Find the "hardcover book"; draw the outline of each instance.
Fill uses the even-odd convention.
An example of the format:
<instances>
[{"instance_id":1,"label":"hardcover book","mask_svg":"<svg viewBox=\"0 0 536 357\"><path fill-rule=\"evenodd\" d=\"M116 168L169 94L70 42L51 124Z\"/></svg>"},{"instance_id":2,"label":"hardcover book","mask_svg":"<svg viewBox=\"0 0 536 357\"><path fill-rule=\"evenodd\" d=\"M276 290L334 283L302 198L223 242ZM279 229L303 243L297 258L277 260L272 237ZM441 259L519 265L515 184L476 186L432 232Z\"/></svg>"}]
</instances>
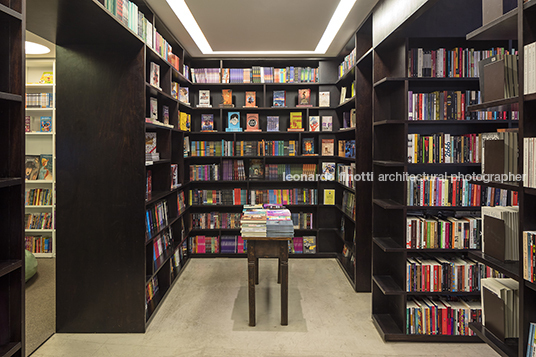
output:
<instances>
[{"instance_id":1,"label":"hardcover book","mask_svg":"<svg viewBox=\"0 0 536 357\"><path fill-rule=\"evenodd\" d=\"M246 117L246 131L261 131L259 128L259 115L256 113L248 113Z\"/></svg>"},{"instance_id":2,"label":"hardcover book","mask_svg":"<svg viewBox=\"0 0 536 357\"><path fill-rule=\"evenodd\" d=\"M328 91L321 91L323 92L319 92L319 107L329 107L330 105L330 92Z\"/></svg>"},{"instance_id":3,"label":"hardcover book","mask_svg":"<svg viewBox=\"0 0 536 357\"><path fill-rule=\"evenodd\" d=\"M324 189L324 205L334 205L335 203L335 190L333 189Z\"/></svg>"},{"instance_id":4,"label":"hardcover book","mask_svg":"<svg viewBox=\"0 0 536 357\"><path fill-rule=\"evenodd\" d=\"M273 92L273 107L285 107L286 105L286 94L285 90L276 90L274 91Z\"/></svg>"},{"instance_id":5,"label":"hardcover book","mask_svg":"<svg viewBox=\"0 0 536 357\"><path fill-rule=\"evenodd\" d=\"M302 155L308 156L313 155L315 155L314 139L312 138L304 138L303 141Z\"/></svg>"},{"instance_id":6,"label":"hardcover book","mask_svg":"<svg viewBox=\"0 0 536 357\"><path fill-rule=\"evenodd\" d=\"M52 161L53 159L51 154L41 154L40 157L40 165L38 177L38 180L49 180L49 181L53 180L52 170L53 164L52 166Z\"/></svg>"},{"instance_id":7,"label":"hardcover book","mask_svg":"<svg viewBox=\"0 0 536 357\"><path fill-rule=\"evenodd\" d=\"M310 116L309 119L309 131L314 132L320 131L320 117L318 116Z\"/></svg>"},{"instance_id":8,"label":"hardcover book","mask_svg":"<svg viewBox=\"0 0 536 357\"><path fill-rule=\"evenodd\" d=\"M155 87L161 89L160 84L160 66L157 64L153 62L151 62L150 75L150 84Z\"/></svg>"},{"instance_id":9,"label":"hardcover book","mask_svg":"<svg viewBox=\"0 0 536 357\"><path fill-rule=\"evenodd\" d=\"M322 131L332 131L332 116L322 116Z\"/></svg>"},{"instance_id":10,"label":"hardcover book","mask_svg":"<svg viewBox=\"0 0 536 357\"><path fill-rule=\"evenodd\" d=\"M53 72L43 72L43 73L39 81L39 84L53 84Z\"/></svg>"},{"instance_id":11,"label":"hardcover book","mask_svg":"<svg viewBox=\"0 0 536 357\"><path fill-rule=\"evenodd\" d=\"M172 82L172 91L171 93L172 97L178 100L179 100L179 84L176 82Z\"/></svg>"},{"instance_id":12,"label":"hardcover book","mask_svg":"<svg viewBox=\"0 0 536 357\"><path fill-rule=\"evenodd\" d=\"M297 107L311 107L311 89L298 89L298 102Z\"/></svg>"},{"instance_id":13,"label":"hardcover book","mask_svg":"<svg viewBox=\"0 0 536 357\"><path fill-rule=\"evenodd\" d=\"M178 164L171 164L171 189L174 189L179 186L178 177Z\"/></svg>"},{"instance_id":14,"label":"hardcover book","mask_svg":"<svg viewBox=\"0 0 536 357\"><path fill-rule=\"evenodd\" d=\"M157 133L155 132L146 132L145 135L145 153L147 154L151 154L156 153L157 143Z\"/></svg>"},{"instance_id":15,"label":"hardcover book","mask_svg":"<svg viewBox=\"0 0 536 357\"><path fill-rule=\"evenodd\" d=\"M305 131L302 127L302 113L300 112L291 112L290 115L290 126L288 130L289 131Z\"/></svg>"},{"instance_id":16,"label":"hardcover book","mask_svg":"<svg viewBox=\"0 0 536 357\"><path fill-rule=\"evenodd\" d=\"M43 132L51 132L52 130L52 117L48 116L42 116L40 119L40 131Z\"/></svg>"},{"instance_id":17,"label":"hardcover book","mask_svg":"<svg viewBox=\"0 0 536 357\"><path fill-rule=\"evenodd\" d=\"M184 103L189 104L189 88L187 87L180 87L179 90L179 101Z\"/></svg>"},{"instance_id":18,"label":"hardcover book","mask_svg":"<svg viewBox=\"0 0 536 357\"><path fill-rule=\"evenodd\" d=\"M252 159L250 160L249 171L249 178L252 179L264 179L264 169L263 160L261 159Z\"/></svg>"},{"instance_id":19,"label":"hardcover book","mask_svg":"<svg viewBox=\"0 0 536 357\"><path fill-rule=\"evenodd\" d=\"M207 132L211 132L214 131L214 115L212 114L201 114L201 131Z\"/></svg>"},{"instance_id":20,"label":"hardcover book","mask_svg":"<svg viewBox=\"0 0 536 357\"><path fill-rule=\"evenodd\" d=\"M254 91L246 91L245 94L245 107L257 107L256 102L256 92Z\"/></svg>"},{"instance_id":21,"label":"hardcover book","mask_svg":"<svg viewBox=\"0 0 536 357\"><path fill-rule=\"evenodd\" d=\"M355 158L355 140L348 140L347 142L346 140L345 157Z\"/></svg>"},{"instance_id":22,"label":"hardcover book","mask_svg":"<svg viewBox=\"0 0 536 357\"><path fill-rule=\"evenodd\" d=\"M333 156L334 154L334 139L322 139L322 156Z\"/></svg>"},{"instance_id":23,"label":"hardcover book","mask_svg":"<svg viewBox=\"0 0 536 357\"><path fill-rule=\"evenodd\" d=\"M199 90L199 103L197 107L212 107L210 103L210 90Z\"/></svg>"},{"instance_id":24,"label":"hardcover book","mask_svg":"<svg viewBox=\"0 0 536 357\"><path fill-rule=\"evenodd\" d=\"M340 98L340 104L343 104L346 99L346 93L347 89L346 87L342 87L341 89Z\"/></svg>"},{"instance_id":25,"label":"hardcover book","mask_svg":"<svg viewBox=\"0 0 536 357\"><path fill-rule=\"evenodd\" d=\"M322 162L322 180L329 181L334 181L335 179L335 163L326 162Z\"/></svg>"},{"instance_id":26,"label":"hardcover book","mask_svg":"<svg viewBox=\"0 0 536 357\"><path fill-rule=\"evenodd\" d=\"M242 129L240 125L240 113L238 112L229 112L228 115L228 125L226 129L227 132L242 132Z\"/></svg>"},{"instance_id":27,"label":"hardcover book","mask_svg":"<svg viewBox=\"0 0 536 357\"><path fill-rule=\"evenodd\" d=\"M158 119L158 111L157 106L158 108L158 103L157 98L150 97L150 119L153 121L157 121Z\"/></svg>"},{"instance_id":28,"label":"hardcover book","mask_svg":"<svg viewBox=\"0 0 536 357\"><path fill-rule=\"evenodd\" d=\"M179 112L179 129L183 131L190 131L190 126L191 118L190 114L183 112Z\"/></svg>"},{"instance_id":29,"label":"hardcover book","mask_svg":"<svg viewBox=\"0 0 536 357\"><path fill-rule=\"evenodd\" d=\"M232 108L234 107L232 94L232 90L230 89L222 89L222 102L220 105L220 107L228 108Z\"/></svg>"},{"instance_id":30,"label":"hardcover book","mask_svg":"<svg viewBox=\"0 0 536 357\"><path fill-rule=\"evenodd\" d=\"M316 236L304 236L303 239L303 253L306 254L315 254L316 252Z\"/></svg>"},{"instance_id":31,"label":"hardcover book","mask_svg":"<svg viewBox=\"0 0 536 357\"><path fill-rule=\"evenodd\" d=\"M29 116L25 116L25 132L31 132L31 117Z\"/></svg>"},{"instance_id":32,"label":"hardcover book","mask_svg":"<svg viewBox=\"0 0 536 357\"><path fill-rule=\"evenodd\" d=\"M279 130L279 116L267 116L267 131L270 132L278 132Z\"/></svg>"},{"instance_id":33,"label":"hardcover book","mask_svg":"<svg viewBox=\"0 0 536 357\"><path fill-rule=\"evenodd\" d=\"M169 107L165 105L163 107L163 123L169 125Z\"/></svg>"},{"instance_id":34,"label":"hardcover book","mask_svg":"<svg viewBox=\"0 0 536 357\"><path fill-rule=\"evenodd\" d=\"M26 155L25 158L25 179L28 180L37 180L38 178L40 166L40 157L37 155Z\"/></svg>"}]
</instances>

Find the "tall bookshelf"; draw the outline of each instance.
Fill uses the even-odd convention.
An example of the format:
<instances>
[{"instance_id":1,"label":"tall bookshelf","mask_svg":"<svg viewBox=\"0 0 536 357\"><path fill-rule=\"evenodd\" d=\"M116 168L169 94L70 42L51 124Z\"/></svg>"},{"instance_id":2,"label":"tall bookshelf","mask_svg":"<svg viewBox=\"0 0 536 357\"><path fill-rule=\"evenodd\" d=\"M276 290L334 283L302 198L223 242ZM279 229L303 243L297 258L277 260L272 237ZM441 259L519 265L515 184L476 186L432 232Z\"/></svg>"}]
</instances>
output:
<instances>
[{"instance_id":1,"label":"tall bookshelf","mask_svg":"<svg viewBox=\"0 0 536 357\"><path fill-rule=\"evenodd\" d=\"M31 251L37 257L53 257L55 252L55 239L56 233L54 224L56 212L55 207L56 190L55 171L56 115L55 104L56 100L55 95L55 59L27 59L26 64L26 93L35 96L40 94L40 99L34 98L32 103L27 102L25 112L26 157L39 157L39 165L42 165L42 158L48 161L51 168L50 172L40 178L38 169L36 178L26 179L26 190L25 213L34 215L39 214L46 214L52 223L49 227L26 227L25 232L27 249ZM40 83L45 72L52 74L51 83Z\"/></svg>"},{"instance_id":2,"label":"tall bookshelf","mask_svg":"<svg viewBox=\"0 0 536 357\"><path fill-rule=\"evenodd\" d=\"M466 41L464 32L476 28L479 24L480 4L472 4L463 11L473 19L464 19L456 15L459 3L438 1L423 9L418 17L411 18L394 32L374 46L373 134L374 156L373 164L376 177L373 192L373 218L372 317L378 331L386 341L402 341L473 342L480 341L479 336L459 335L410 334L407 329L410 325L407 309L410 299L424 295L434 298L466 297L479 299L480 291L460 292L443 291L436 292L407 291L406 262L408 258L427 256L469 257L476 262L474 249L417 249L407 246L406 218L415 214L434 217L442 211L449 211L453 214L459 211L472 211L478 216L481 208L473 205L451 206L409 205L407 182L403 179L392 181L379 179L388 175L403 177L408 174L465 174L480 173L480 163L408 163L408 134L430 135L436 133L448 133L452 135L460 135L486 132L517 125L509 120L482 121L478 120L409 120L409 93L429 93L437 91L455 91L478 90L479 80L470 76L463 78L416 78L409 75L409 51L414 48L433 50L440 48L474 48L478 51L500 45L483 41ZM502 42L500 46L508 47L508 43Z\"/></svg>"},{"instance_id":3,"label":"tall bookshelf","mask_svg":"<svg viewBox=\"0 0 536 357\"><path fill-rule=\"evenodd\" d=\"M535 222L533 214L535 207L534 189L524 187L524 181L513 183L489 183L490 186L508 189L519 194L519 236L520 262L503 262L481 253L472 253L472 258L493 267L507 276L519 282L519 338L505 341L497 337L482 324L472 324L471 328L501 356L526 356L530 324L536 322L536 308L533 303L536 296L536 290L534 284L524 279L523 260L523 231L535 230ZM517 44L519 59L518 65L519 85L520 93L523 93L525 45L535 42L536 0L525 1L520 0L517 7L501 16L495 20L467 34L467 39L474 40L490 40L495 41L508 40ZM493 102L486 102L469 109L476 111L481 111L499 108L505 110L519 110L518 161L519 173L529 174L528 168L524 166L524 138L536 137L533 112L536 95L532 94L523 95Z\"/></svg>"},{"instance_id":4,"label":"tall bookshelf","mask_svg":"<svg viewBox=\"0 0 536 357\"><path fill-rule=\"evenodd\" d=\"M0 150L0 228L2 233L0 239L0 356L6 357L15 356L20 357L24 356L24 259L23 226L24 209L22 200L24 189L24 126L24 74L25 0L17 1L2 0L0 6L0 114L3 129L0 133L2 146Z\"/></svg>"}]
</instances>

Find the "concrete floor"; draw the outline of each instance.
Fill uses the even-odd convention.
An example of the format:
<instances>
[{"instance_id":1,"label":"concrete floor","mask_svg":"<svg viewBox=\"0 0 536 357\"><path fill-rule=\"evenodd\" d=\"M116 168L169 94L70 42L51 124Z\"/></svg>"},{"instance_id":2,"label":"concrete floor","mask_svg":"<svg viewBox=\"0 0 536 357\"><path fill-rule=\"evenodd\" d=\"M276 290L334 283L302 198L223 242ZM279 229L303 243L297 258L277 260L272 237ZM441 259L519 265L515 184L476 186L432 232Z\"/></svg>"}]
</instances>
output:
<instances>
[{"instance_id":1,"label":"concrete floor","mask_svg":"<svg viewBox=\"0 0 536 357\"><path fill-rule=\"evenodd\" d=\"M213 357L227 356L240 357L300 357L401 356L455 356L488 357L498 355L485 344L383 343L371 321L371 294L358 294L353 291L335 259L292 259L289 264L289 326L280 326L279 287L276 282L277 260L260 260L260 284L257 288L257 327L248 327L246 259L194 259L188 266L154 318L146 334L56 334L31 356L38 357L61 356L94 357L98 356L129 357L198 357L202 356Z\"/></svg>"}]
</instances>

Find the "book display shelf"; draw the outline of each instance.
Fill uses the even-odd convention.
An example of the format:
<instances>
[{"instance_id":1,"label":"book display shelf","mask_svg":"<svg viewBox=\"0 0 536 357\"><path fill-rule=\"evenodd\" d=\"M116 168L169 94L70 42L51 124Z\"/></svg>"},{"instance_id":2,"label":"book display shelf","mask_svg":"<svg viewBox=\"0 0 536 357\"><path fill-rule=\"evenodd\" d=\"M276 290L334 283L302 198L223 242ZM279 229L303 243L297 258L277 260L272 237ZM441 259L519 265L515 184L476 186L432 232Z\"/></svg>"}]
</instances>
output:
<instances>
[{"instance_id":1,"label":"book display shelf","mask_svg":"<svg viewBox=\"0 0 536 357\"><path fill-rule=\"evenodd\" d=\"M432 244L423 249L414 245L412 240L416 231L409 226L411 218L431 220L465 216L480 217L480 207L476 201L419 202L406 175L445 175L480 173L480 163L475 152L471 157L444 159L441 150L427 153L425 138L436 139L447 133L451 136L464 136L518 126L511 120L478 120L458 110L453 120L439 114L448 112L440 104L437 96L437 111L428 111L435 102L420 102L415 112L413 101L441 92L446 96L455 96L457 91L469 96L470 91L479 91L479 81L467 65L465 75L460 65L460 75L442 76L436 72L413 74L421 65L411 57L421 48L424 52L441 49L468 48L477 51L499 46L508 48L508 42L471 41L465 40L465 33L479 26L480 4L471 5L467 12L473 14L473 22L466 18L444 23L441 18L455 19L456 5L438 1L424 10L420 17L411 19L395 32L374 46L373 135L373 166L376 177L373 190L373 217L372 318L381 336L387 341L477 342L481 339L471 332L467 323L450 330L414 332L410 313L412 307L438 302L438 306L452 304L451 299L481 300L478 288L453 289L449 287L431 288L416 286L412 283L417 277L408 271L408 262L427 264L438 259L470 259L479 262L471 253L480 249L479 245L465 245L456 249L451 245ZM430 147L438 148L445 143L430 141ZM427 110L432 116L437 115L436 121L426 117ZM435 196L431 195L423 198L432 200ZM439 70L432 63L433 71ZM452 146L453 151L461 147Z\"/></svg>"},{"instance_id":2,"label":"book display shelf","mask_svg":"<svg viewBox=\"0 0 536 357\"><path fill-rule=\"evenodd\" d=\"M533 114L535 106L535 95L529 93L523 94L524 83L527 79L525 72L529 71L524 61L527 54L525 46L536 42L536 0L525 1L520 0L516 8L506 13L490 23L467 34L467 40L491 40L497 42L504 40L509 40L516 44L519 58L518 71L519 88L521 95L511 98L490 102L485 102L469 108L475 111L492 110L497 108L519 111L518 160L519 173L527 175L529 181L532 174L533 161L527 157L527 149L525 139L536 137L535 119ZM525 181L501 186L519 194L519 252L520 262L502 262L481 252L475 252L470 255L472 259L493 267L507 276L519 282L519 339L502 340L492 333L484 324L472 324L471 328L501 356L530 356L534 352L527 352L527 348L534 345L533 338L530 331L530 324L536 322L536 307L534 303L536 296L535 285L528 280L524 266L531 253L525 252L523 232L532 231L536 228L536 221L534 217L534 211L536 207L536 197L533 189L529 188ZM500 187L500 183L490 183L491 186Z\"/></svg>"},{"instance_id":3,"label":"book display shelf","mask_svg":"<svg viewBox=\"0 0 536 357\"><path fill-rule=\"evenodd\" d=\"M25 248L38 257L53 257L55 253L55 239L56 233L54 224L56 212L55 207L56 194L55 167L56 120L55 97L55 59L26 59L26 97L25 118L26 154L25 158L26 178L25 183L26 187L25 206L26 221L25 232Z\"/></svg>"},{"instance_id":4,"label":"book display shelf","mask_svg":"<svg viewBox=\"0 0 536 357\"><path fill-rule=\"evenodd\" d=\"M25 1L3 0L0 4L0 116L2 122L0 160L0 319L0 357L25 356L24 349L24 281L25 277L24 266L23 222L24 210L22 198L24 191L24 99L24 79Z\"/></svg>"}]
</instances>

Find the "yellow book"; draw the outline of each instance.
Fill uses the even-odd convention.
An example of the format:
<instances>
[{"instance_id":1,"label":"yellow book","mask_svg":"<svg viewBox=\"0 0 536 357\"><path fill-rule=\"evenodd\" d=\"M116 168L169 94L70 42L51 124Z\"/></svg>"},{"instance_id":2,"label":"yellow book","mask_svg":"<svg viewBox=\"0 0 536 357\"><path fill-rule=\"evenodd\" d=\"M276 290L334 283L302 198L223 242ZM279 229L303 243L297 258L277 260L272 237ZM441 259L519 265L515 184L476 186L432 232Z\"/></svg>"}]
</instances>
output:
<instances>
[{"instance_id":1,"label":"yellow book","mask_svg":"<svg viewBox=\"0 0 536 357\"><path fill-rule=\"evenodd\" d=\"M187 113L181 112L179 114L180 121L179 122L179 129L183 131L187 131L187 125L188 117Z\"/></svg>"},{"instance_id":2,"label":"yellow book","mask_svg":"<svg viewBox=\"0 0 536 357\"><path fill-rule=\"evenodd\" d=\"M324 189L324 205L334 205L335 203L335 190L333 189Z\"/></svg>"}]
</instances>

